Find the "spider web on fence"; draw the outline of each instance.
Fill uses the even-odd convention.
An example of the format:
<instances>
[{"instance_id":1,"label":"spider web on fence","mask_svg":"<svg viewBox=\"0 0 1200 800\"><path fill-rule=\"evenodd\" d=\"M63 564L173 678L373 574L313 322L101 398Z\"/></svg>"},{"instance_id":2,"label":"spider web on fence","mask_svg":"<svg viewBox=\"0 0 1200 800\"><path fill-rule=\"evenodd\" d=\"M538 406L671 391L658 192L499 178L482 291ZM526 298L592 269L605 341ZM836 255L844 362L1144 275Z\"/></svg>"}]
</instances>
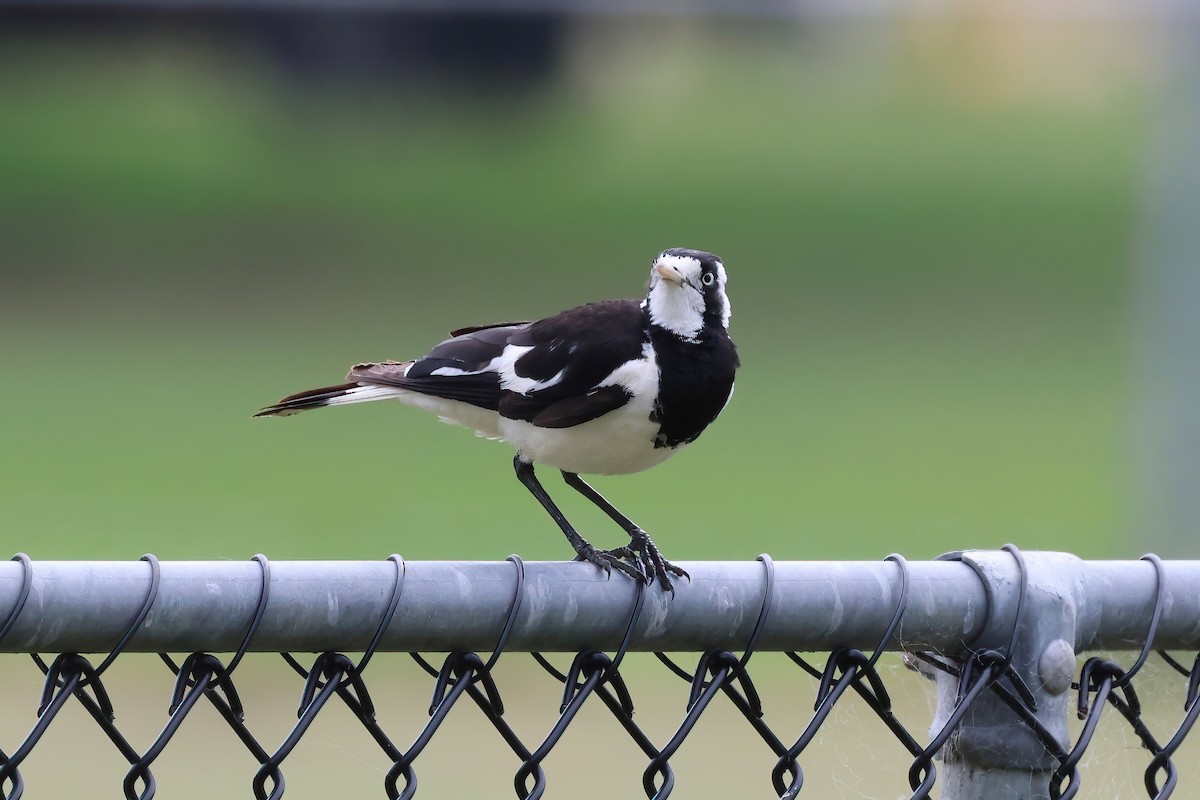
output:
<instances>
[{"instance_id":1,"label":"spider web on fence","mask_svg":"<svg viewBox=\"0 0 1200 800\"><path fill-rule=\"evenodd\" d=\"M910 667L948 672L959 677L959 701L942 730L914 733L917 721L898 717L877 660L903 617L907 602L907 570L902 557L889 557L900 566L904 588L892 619L874 654L843 647L819 661L788 652L793 683L813 688L806 707L793 696L779 713L769 715L751 671L754 646L770 609L771 558L762 556L768 587L755 629L742 653L713 649L689 660L655 653L664 670L677 681L678 717L664 726L661 720L643 725L621 668L641 612L644 591L637 594L621 646L612 654L586 649L572 656L531 656L558 688L558 714L541 731L516 730L495 672L522 601L523 565L512 556L519 578L507 619L491 654L457 652L437 657L409 654L427 676L431 702L420 723L411 709L400 722L379 715L365 675L403 591L403 562L396 555L397 585L369 648L356 660L336 651L303 657L283 653L281 665L293 675L299 699L295 722L281 736L247 716L233 675L249 648L266 606L270 564L258 555L264 578L258 608L239 649L226 663L210 653L158 657L175 677L159 732L136 742L118 725L103 677L145 619L158 589L157 559L147 555L154 574L145 603L118 646L95 664L80 654L64 653L49 661L31 655L45 679L30 732L20 741L0 743L0 798L20 799L27 791L21 766L38 747L53 747L49 733L58 720L80 719L63 712L66 707L83 708L112 744L111 756L129 763L121 789L128 800L151 800L159 790L154 766L164 752L183 739L175 738L198 706L210 706L224 719L226 734L259 765L245 777L256 800L278 800L286 795L288 766L302 740L318 737L316 722L330 705L346 708L362 728L352 750L373 750L387 762L378 793L392 799L413 797L424 784L418 774L422 756L452 716L471 716L473 737L487 737L512 754L513 779L507 790L520 798L541 798L551 785L555 750L587 745L577 737L566 744L579 719L605 716L605 736L625 736L642 758L592 766L601 771L635 770L647 798L668 798L676 788L675 758L719 706L737 710L720 735L760 754L765 766L760 784L787 798L805 795L805 773L827 769L818 751L822 729L838 710L854 704L861 729L892 739L900 758L893 764L870 763L871 770L895 769L913 799L930 797L939 773L934 760L972 703L988 691L1000 697L1011 708L1014 724L1029 726L1059 762L1049 787L1051 798L1075 798L1084 782L1080 762L1089 751L1099 722L1126 730L1126 739L1141 748L1142 789L1149 798L1169 798L1178 787L1178 771L1172 759L1200 714L1200 655L1187 662L1160 653L1175 674L1176 718L1155 717L1158 734L1151 730L1133 681L1149 655L1162 597L1147 635L1147 645L1127 669L1105 657L1084 660L1075 687L1081 723L1065 751L1032 714L1032 697L1002 651L976 651L957 661L922 652L905 656ZM0 628L0 640L13 627L29 591L29 559L18 555L27 571L21 600ZM468 766L475 743L455 741ZM778 676L782 664L765 670Z\"/></svg>"}]
</instances>

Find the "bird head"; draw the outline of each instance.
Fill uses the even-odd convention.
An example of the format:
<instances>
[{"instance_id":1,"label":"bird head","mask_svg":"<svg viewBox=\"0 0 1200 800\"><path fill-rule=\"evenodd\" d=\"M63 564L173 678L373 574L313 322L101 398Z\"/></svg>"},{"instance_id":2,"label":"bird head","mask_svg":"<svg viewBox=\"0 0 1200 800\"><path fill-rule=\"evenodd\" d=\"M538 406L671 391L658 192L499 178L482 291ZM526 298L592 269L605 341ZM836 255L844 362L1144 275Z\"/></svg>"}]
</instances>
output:
<instances>
[{"instance_id":1,"label":"bird head","mask_svg":"<svg viewBox=\"0 0 1200 800\"><path fill-rule=\"evenodd\" d=\"M653 262L645 307L648 309L651 323L670 331L685 340L697 341L705 327L714 325L727 330L731 314L729 301L725 291L726 271L720 258L707 252L682 248L671 248L658 255Z\"/></svg>"}]
</instances>

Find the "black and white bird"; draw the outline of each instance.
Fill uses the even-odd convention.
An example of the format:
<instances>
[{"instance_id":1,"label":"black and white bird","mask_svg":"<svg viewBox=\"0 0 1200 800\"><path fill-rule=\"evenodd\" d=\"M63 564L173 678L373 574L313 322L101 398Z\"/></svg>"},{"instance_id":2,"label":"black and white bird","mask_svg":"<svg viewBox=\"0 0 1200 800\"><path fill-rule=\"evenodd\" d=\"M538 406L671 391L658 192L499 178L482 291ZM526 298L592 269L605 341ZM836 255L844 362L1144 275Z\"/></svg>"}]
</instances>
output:
<instances>
[{"instance_id":1,"label":"black and white bird","mask_svg":"<svg viewBox=\"0 0 1200 800\"><path fill-rule=\"evenodd\" d=\"M728 332L731 312L726 292L726 271L719 257L702 251L672 247L654 258L646 299L597 302L580 306L535 322L506 323L459 329L420 359L357 364L347 375L348 383L301 392L263 409L255 416L284 416L315 408L394 399L436 414L444 421L474 429L480 436L509 442L517 451L514 461L516 475L560 527L581 559L672 589L671 575L686 577L686 572L665 560L646 532L614 507L580 477L580 473L608 475L635 473L659 464L698 438L732 397L739 358ZM600 550L585 541L561 512L534 474L535 462L559 468L566 483L594 503L627 532L631 543L614 550Z\"/></svg>"}]
</instances>

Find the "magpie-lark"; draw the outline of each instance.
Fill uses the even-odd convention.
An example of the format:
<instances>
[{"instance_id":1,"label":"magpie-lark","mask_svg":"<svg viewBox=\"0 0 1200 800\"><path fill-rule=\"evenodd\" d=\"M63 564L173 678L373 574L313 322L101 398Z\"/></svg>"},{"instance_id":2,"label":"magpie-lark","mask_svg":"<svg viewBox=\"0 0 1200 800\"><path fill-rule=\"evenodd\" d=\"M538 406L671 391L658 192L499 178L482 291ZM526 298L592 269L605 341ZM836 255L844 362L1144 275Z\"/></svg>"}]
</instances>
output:
<instances>
[{"instance_id":1,"label":"magpie-lark","mask_svg":"<svg viewBox=\"0 0 1200 800\"><path fill-rule=\"evenodd\" d=\"M728 331L730 306L726 293L726 270L718 256L701 251L672 247L654 258L646 299L605 301L580 306L535 322L506 323L459 329L420 359L357 364L347 375L348 383L301 392L263 409L255 416L284 416L319 407L391 399L434 413L444 421L474 429L480 436L509 442L517 451L514 464L517 476L563 531L580 558L649 582L656 577L665 589L672 589L671 575L687 577L685 571L665 560L647 534L584 481L578 473L629 474L655 466L695 440L720 413L732 395L739 359ZM595 549L575 530L534 475L535 462L559 468L566 483L601 509L631 536L629 545L608 551Z\"/></svg>"}]
</instances>

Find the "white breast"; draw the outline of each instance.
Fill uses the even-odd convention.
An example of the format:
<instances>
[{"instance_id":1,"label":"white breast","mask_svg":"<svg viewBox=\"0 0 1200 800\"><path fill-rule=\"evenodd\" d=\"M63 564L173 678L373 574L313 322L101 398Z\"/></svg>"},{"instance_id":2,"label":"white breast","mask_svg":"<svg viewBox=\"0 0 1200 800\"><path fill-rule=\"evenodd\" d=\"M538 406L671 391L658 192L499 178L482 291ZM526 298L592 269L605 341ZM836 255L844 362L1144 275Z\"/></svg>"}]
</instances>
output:
<instances>
[{"instance_id":1,"label":"white breast","mask_svg":"<svg viewBox=\"0 0 1200 800\"><path fill-rule=\"evenodd\" d=\"M659 426L649 420L652 402L631 402L623 407L594 420L570 428L554 429L537 427L525 421L500 419L501 434L527 459L571 472L607 475L635 473L657 465L675 453L677 448L654 448L654 438Z\"/></svg>"},{"instance_id":2,"label":"white breast","mask_svg":"<svg viewBox=\"0 0 1200 800\"><path fill-rule=\"evenodd\" d=\"M527 459L563 470L588 474L626 474L645 470L664 461L676 452L678 448L654 448L654 440L660 426L650 418L657 393L659 372L652 346L645 344L641 357L624 363L597 385L601 386L620 385L633 395L625 405L598 418L570 428L542 428L523 421L500 419L500 433Z\"/></svg>"}]
</instances>

